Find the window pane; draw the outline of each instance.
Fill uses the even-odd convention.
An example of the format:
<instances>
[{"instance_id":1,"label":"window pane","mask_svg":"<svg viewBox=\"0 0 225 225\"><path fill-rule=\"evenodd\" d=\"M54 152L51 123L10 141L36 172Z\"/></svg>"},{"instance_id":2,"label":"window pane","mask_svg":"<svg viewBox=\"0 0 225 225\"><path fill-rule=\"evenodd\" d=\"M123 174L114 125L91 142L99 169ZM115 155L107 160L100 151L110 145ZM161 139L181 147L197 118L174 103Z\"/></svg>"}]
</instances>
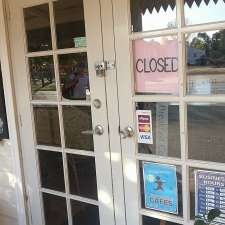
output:
<instances>
[{"instance_id":1,"label":"window pane","mask_svg":"<svg viewBox=\"0 0 225 225\"><path fill-rule=\"evenodd\" d=\"M216 208L221 210L221 216L215 220L213 224L224 224L225 220L224 217L225 219L224 193L225 189L224 188L224 182L225 172L201 169L197 168L190 168L189 170L190 200L190 218L193 219L195 218L195 214L196 200L200 202L197 204L199 204L198 210L205 213L211 209ZM196 186L200 187L198 196L199 196L198 200L195 197L197 189L196 190L195 175L197 171L201 173L198 177L202 177L199 179L201 183Z\"/></svg>"},{"instance_id":2,"label":"window pane","mask_svg":"<svg viewBox=\"0 0 225 225\"><path fill-rule=\"evenodd\" d=\"M178 42L176 36L168 36L166 37L153 38L145 39L138 39L133 41L133 60L134 64L135 86L135 90L137 94L161 94L178 95L178 89L179 91L178 82Z\"/></svg>"},{"instance_id":3,"label":"window pane","mask_svg":"<svg viewBox=\"0 0 225 225\"><path fill-rule=\"evenodd\" d=\"M84 100L88 98L86 97L90 97L89 84L89 75L88 71L87 54L85 53L77 53L73 54L59 55L59 68L62 91L62 94L64 98L74 100Z\"/></svg>"},{"instance_id":4,"label":"window pane","mask_svg":"<svg viewBox=\"0 0 225 225\"><path fill-rule=\"evenodd\" d=\"M148 112L151 114L152 120L149 125L152 127L152 144L146 143L139 143L138 146L139 153L153 154L168 157L166 156L172 157L176 157L181 158L180 143L180 126L179 109L179 105L176 103L153 103L141 102L136 104L136 110L140 110L140 117L143 110L143 113ZM143 132L142 128L145 124L137 118L138 138ZM142 141L137 141L140 142Z\"/></svg>"},{"instance_id":5,"label":"window pane","mask_svg":"<svg viewBox=\"0 0 225 225\"><path fill-rule=\"evenodd\" d=\"M167 221L154 218L145 216L142 217L143 225L180 225L177 223L169 222Z\"/></svg>"},{"instance_id":6,"label":"window pane","mask_svg":"<svg viewBox=\"0 0 225 225\"><path fill-rule=\"evenodd\" d=\"M191 219L195 219L195 176L194 171L197 169L193 168L190 168L189 173L189 177L190 193L190 217Z\"/></svg>"},{"instance_id":7,"label":"window pane","mask_svg":"<svg viewBox=\"0 0 225 225\"><path fill-rule=\"evenodd\" d=\"M57 45L58 48L65 48L82 47L86 47L85 27L84 16L83 0L61 0L54 2L55 23L56 23Z\"/></svg>"},{"instance_id":8,"label":"window pane","mask_svg":"<svg viewBox=\"0 0 225 225\"><path fill-rule=\"evenodd\" d=\"M69 177L70 189L70 193L72 194L81 196L89 198L93 198L97 200L97 187L96 176L95 159L92 157L82 156L70 154L67 155L68 165Z\"/></svg>"},{"instance_id":9,"label":"window pane","mask_svg":"<svg viewBox=\"0 0 225 225\"><path fill-rule=\"evenodd\" d=\"M171 28L176 27L176 0L158 1L151 0L145 1L143 1L131 0L131 19L134 33L135 32L137 32L153 30L167 28Z\"/></svg>"},{"instance_id":10,"label":"window pane","mask_svg":"<svg viewBox=\"0 0 225 225\"><path fill-rule=\"evenodd\" d=\"M184 7L185 19L186 25L190 25L197 24L221 21L225 20L225 13L224 15L225 7L225 1L223 0L185 0L184 3Z\"/></svg>"},{"instance_id":11,"label":"window pane","mask_svg":"<svg viewBox=\"0 0 225 225\"><path fill-rule=\"evenodd\" d=\"M208 103L194 103L188 105L188 112L187 110L188 118L188 144L189 158L198 160L218 162L225 163L224 145L225 147L225 135L224 137L225 129L225 105L220 103L216 104Z\"/></svg>"},{"instance_id":12,"label":"window pane","mask_svg":"<svg viewBox=\"0 0 225 225\"><path fill-rule=\"evenodd\" d=\"M29 58L30 77L31 83L32 99L37 100L55 100L57 99L56 88L53 58L52 56L41 56L43 57L39 57Z\"/></svg>"},{"instance_id":13,"label":"window pane","mask_svg":"<svg viewBox=\"0 0 225 225\"><path fill-rule=\"evenodd\" d=\"M1 60L0 62L0 94L0 119L1 123L0 127L0 140L7 139L9 139L9 135L8 122L7 114L6 110L5 95L6 92L4 90L5 88L3 82L3 76L1 68ZM3 72L4 74L4 71Z\"/></svg>"},{"instance_id":14,"label":"window pane","mask_svg":"<svg viewBox=\"0 0 225 225\"><path fill-rule=\"evenodd\" d=\"M58 191L65 192L64 176L63 167L62 153L57 152L45 151L39 150L38 155L39 153L39 160L40 174L42 187Z\"/></svg>"},{"instance_id":15,"label":"window pane","mask_svg":"<svg viewBox=\"0 0 225 225\"><path fill-rule=\"evenodd\" d=\"M182 169L180 166L176 166L176 172L177 186L177 190L178 202L177 200L178 206L178 216L183 216L183 210L182 193ZM143 162L145 161L140 161L139 165L140 169L140 176L141 194L141 200L142 208L148 209L145 206L145 190L144 186L143 169ZM158 179L151 174L146 174L144 175L150 177L153 179ZM168 176L168 172L167 174L161 174L162 178L163 179L167 176ZM163 180L163 181L163 185L165 185L165 180ZM162 193L159 193L159 196L163 194ZM162 166L168 164L161 164ZM153 182L157 185L159 183ZM159 174L159 178L161 178L160 176L160 172ZM176 185L175 183L173 186ZM159 163L158 165L160 165ZM158 191L160 192L160 190ZM164 175L164 178L163 177Z\"/></svg>"},{"instance_id":16,"label":"window pane","mask_svg":"<svg viewBox=\"0 0 225 225\"><path fill-rule=\"evenodd\" d=\"M198 95L223 94L225 94L225 30L217 30L215 31L211 31L195 33L191 33L186 35L187 67L187 94Z\"/></svg>"},{"instance_id":17,"label":"window pane","mask_svg":"<svg viewBox=\"0 0 225 225\"><path fill-rule=\"evenodd\" d=\"M36 136L37 144L40 145L54 146L58 147L61 146L60 132L59 121L58 112L58 108L55 106L34 106L34 117Z\"/></svg>"},{"instance_id":18,"label":"window pane","mask_svg":"<svg viewBox=\"0 0 225 225\"><path fill-rule=\"evenodd\" d=\"M100 225L99 216L99 210L97 206L85 203L72 200L71 201L72 213L73 225Z\"/></svg>"},{"instance_id":19,"label":"window pane","mask_svg":"<svg viewBox=\"0 0 225 225\"><path fill-rule=\"evenodd\" d=\"M94 150L93 141L93 136L91 132L92 130L92 125L91 108L89 107L64 106L63 108L64 128L65 136L66 148L75 148L73 149L92 151Z\"/></svg>"},{"instance_id":20,"label":"window pane","mask_svg":"<svg viewBox=\"0 0 225 225\"><path fill-rule=\"evenodd\" d=\"M65 198L49 194L43 193L44 212L46 225L68 225L67 211L66 200Z\"/></svg>"},{"instance_id":21,"label":"window pane","mask_svg":"<svg viewBox=\"0 0 225 225\"><path fill-rule=\"evenodd\" d=\"M24 10L25 30L26 29L27 42L28 52L32 52L50 50L52 49L51 32L50 28L49 9L48 4L45 4L36 6L32 7L26 8Z\"/></svg>"}]
</instances>

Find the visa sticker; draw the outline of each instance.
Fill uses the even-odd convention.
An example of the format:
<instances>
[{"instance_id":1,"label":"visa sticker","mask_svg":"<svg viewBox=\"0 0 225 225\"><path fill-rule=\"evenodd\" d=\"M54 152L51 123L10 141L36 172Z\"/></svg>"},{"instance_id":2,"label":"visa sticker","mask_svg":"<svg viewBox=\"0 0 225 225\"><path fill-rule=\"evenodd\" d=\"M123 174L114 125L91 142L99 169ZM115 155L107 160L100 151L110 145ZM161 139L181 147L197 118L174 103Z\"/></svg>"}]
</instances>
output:
<instances>
[{"instance_id":1,"label":"visa sticker","mask_svg":"<svg viewBox=\"0 0 225 225\"><path fill-rule=\"evenodd\" d=\"M149 144L153 144L153 140L152 125L152 114L151 110L138 110L136 111L137 129L137 133L138 143Z\"/></svg>"}]
</instances>

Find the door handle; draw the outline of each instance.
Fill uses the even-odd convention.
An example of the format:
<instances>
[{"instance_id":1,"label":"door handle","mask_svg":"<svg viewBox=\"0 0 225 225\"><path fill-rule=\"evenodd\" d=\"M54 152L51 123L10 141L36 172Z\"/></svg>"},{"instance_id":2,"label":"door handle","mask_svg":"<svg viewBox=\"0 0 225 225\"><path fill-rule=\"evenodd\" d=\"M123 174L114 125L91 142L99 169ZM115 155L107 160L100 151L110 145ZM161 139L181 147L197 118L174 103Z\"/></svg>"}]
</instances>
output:
<instances>
[{"instance_id":1,"label":"door handle","mask_svg":"<svg viewBox=\"0 0 225 225\"><path fill-rule=\"evenodd\" d=\"M119 130L119 132L121 136L123 139L128 138L130 138L134 136L134 131L132 127L131 126L127 126L124 130Z\"/></svg>"},{"instance_id":2,"label":"door handle","mask_svg":"<svg viewBox=\"0 0 225 225\"><path fill-rule=\"evenodd\" d=\"M96 125L94 129L92 130L86 130L81 132L81 134L86 135L95 135L93 134L99 135L99 136L104 134L104 128L100 125Z\"/></svg>"}]
</instances>

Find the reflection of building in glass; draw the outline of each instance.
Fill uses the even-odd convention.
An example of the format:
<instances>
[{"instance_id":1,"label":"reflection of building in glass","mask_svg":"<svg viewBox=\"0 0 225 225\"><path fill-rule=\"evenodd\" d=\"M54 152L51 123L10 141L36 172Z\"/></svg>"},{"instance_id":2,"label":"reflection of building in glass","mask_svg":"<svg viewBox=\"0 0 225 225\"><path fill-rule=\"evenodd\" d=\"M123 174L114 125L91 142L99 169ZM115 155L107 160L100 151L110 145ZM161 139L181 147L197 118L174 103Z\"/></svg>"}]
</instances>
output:
<instances>
[{"instance_id":1,"label":"reflection of building in glass","mask_svg":"<svg viewBox=\"0 0 225 225\"><path fill-rule=\"evenodd\" d=\"M132 27L134 32L163 29L166 28L172 28L176 27L176 1L172 0L160 1L132 0L131 5ZM224 20L225 0L184 0L183 2L184 6L185 22L187 25L205 23Z\"/></svg>"},{"instance_id":2,"label":"reflection of building in glass","mask_svg":"<svg viewBox=\"0 0 225 225\"><path fill-rule=\"evenodd\" d=\"M206 54L205 50L200 49L196 48L189 47L188 50L187 55L188 53L188 65L192 65L199 64L202 58L203 58L207 55Z\"/></svg>"},{"instance_id":3,"label":"reflection of building in glass","mask_svg":"<svg viewBox=\"0 0 225 225\"><path fill-rule=\"evenodd\" d=\"M167 12L169 6L173 11L176 7L176 2L175 0L159 1L152 1L138 0L140 9L142 11L143 15L148 9L151 14L154 10L157 12L159 12L161 9ZM195 5L199 7L202 5L200 4L205 4L207 7L210 3L214 3L216 5L218 2L218 0L184 0L184 4L188 4L186 5L190 8L192 8L194 4ZM134 2L133 3L134 5Z\"/></svg>"},{"instance_id":4,"label":"reflection of building in glass","mask_svg":"<svg viewBox=\"0 0 225 225\"><path fill-rule=\"evenodd\" d=\"M188 81L187 90L188 94L196 95L225 94L225 30L215 30L206 32L192 33L187 35L187 48L186 52L187 56L187 83Z\"/></svg>"}]
</instances>

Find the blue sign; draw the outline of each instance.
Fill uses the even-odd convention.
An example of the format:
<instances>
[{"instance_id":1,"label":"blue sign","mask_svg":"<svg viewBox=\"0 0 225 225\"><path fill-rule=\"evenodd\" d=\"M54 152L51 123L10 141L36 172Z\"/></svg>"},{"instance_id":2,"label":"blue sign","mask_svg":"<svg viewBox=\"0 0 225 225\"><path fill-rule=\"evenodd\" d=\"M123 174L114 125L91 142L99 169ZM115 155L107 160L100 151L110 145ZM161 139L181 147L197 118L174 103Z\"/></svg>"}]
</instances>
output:
<instances>
[{"instance_id":1,"label":"blue sign","mask_svg":"<svg viewBox=\"0 0 225 225\"><path fill-rule=\"evenodd\" d=\"M147 208L169 213L178 214L178 200L177 183L176 168L175 166L163 164L147 162L143 162L143 171L144 185L145 207Z\"/></svg>"},{"instance_id":2,"label":"blue sign","mask_svg":"<svg viewBox=\"0 0 225 225\"><path fill-rule=\"evenodd\" d=\"M195 200L196 198L196 215L198 215L202 216L212 209L220 209L221 213L220 217L214 220L216 224L224 225L225 223L225 173L223 172L218 172L208 171L198 170L196 171L195 172L195 179L196 189L195 191L196 195Z\"/></svg>"}]
</instances>

